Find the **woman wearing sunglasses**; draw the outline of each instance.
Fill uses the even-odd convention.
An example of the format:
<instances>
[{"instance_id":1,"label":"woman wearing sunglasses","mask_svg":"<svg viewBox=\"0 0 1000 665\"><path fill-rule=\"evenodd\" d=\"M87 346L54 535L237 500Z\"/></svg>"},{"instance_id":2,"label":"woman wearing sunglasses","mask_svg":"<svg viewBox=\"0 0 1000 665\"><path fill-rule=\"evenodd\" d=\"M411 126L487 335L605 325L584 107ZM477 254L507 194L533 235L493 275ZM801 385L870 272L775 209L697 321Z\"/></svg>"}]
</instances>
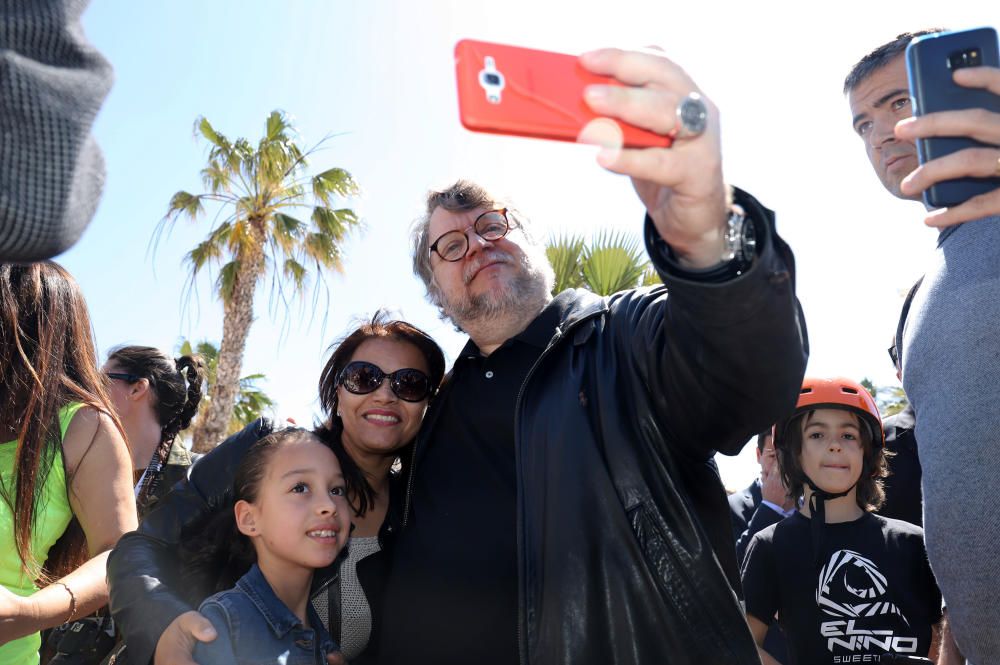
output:
<instances>
[{"instance_id":1,"label":"woman wearing sunglasses","mask_svg":"<svg viewBox=\"0 0 1000 665\"><path fill-rule=\"evenodd\" d=\"M124 428L131 448L134 472L138 477L136 484L137 507L140 518L177 482L183 478L192 462L192 456L183 445L174 445L176 437L190 425L201 401L204 376L204 362L200 355L185 355L175 359L157 348L145 346L120 346L111 350L102 371L109 382L109 395Z\"/></svg>"},{"instance_id":2,"label":"woman wearing sunglasses","mask_svg":"<svg viewBox=\"0 0 1000 665\"><path fill-rule=\"evenodd\" d=\"M320 375L319 394L324 420L314 430L334 451L341 466L353 515L352 539L340 559L328 568L316 571L311 601L349 662L365 662L376 658L370 651L363 653L377 627L378 605L387 561L386 549L398 527L409 459L408 453L428 405L444 375L444 355L429 335L403 321L388 321L380 313L338 343ZM229 543L219 541L210 525L219 511L232 509L225 499L231 487L236 467L254 442L281 426L262 418L224 442L194 465L187 481L166 496L134 535L127 536L108 561L113 613L130 651L129 662L147 662L156 654L157 662L182 662L191 655L191 636L207 637L214 634L207 620L190 610L212 593L232 586L251 564L233 556ZM161 581L150 593L150 579Z\"/></svg>"}]
</instances>

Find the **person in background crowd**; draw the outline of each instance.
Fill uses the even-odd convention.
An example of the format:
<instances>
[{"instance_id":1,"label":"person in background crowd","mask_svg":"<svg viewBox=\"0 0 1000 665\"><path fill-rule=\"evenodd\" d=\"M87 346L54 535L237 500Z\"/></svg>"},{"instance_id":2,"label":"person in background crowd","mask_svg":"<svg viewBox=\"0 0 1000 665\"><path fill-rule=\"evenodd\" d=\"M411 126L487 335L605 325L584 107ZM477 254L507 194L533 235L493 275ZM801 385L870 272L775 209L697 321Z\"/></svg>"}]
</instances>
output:
<instances>
[{"instance_id":1,"label":"person in background crowd","mask_svg":"<svg viewBox=\"0 0 1000 665\"><path fill-rule=\"evenodd\" d=\"M907 400L905 409L883 420L890 475L884 480L885 500L878 512L881 516L903 520L922 527L922 507L921 482L922 474L914 430L915 418L912 404ZM909 291L904 302L896 333L888 350L898 378L902 382L902 364L899 352L902 345L902 336L911 302L919 287L922 280L918 280Z\"/></svg>"},{"instance_id":2,"label":"person in background crowd","mask_svg":"<svg viewBox=\"0 0 1000 665\"><path fill-rule=\"evenodd\" d=\"M949 620L958 644L972 663L992 663L1000 651L1000 622L996 621L996 558L1000 511L979 509L1000 493L1000 477L995 472L995 452L1000 446L1000 409L996 408L1000 379L1000 325L1000 266L996 248L1000 246L1000 187L955 207L928 212L927 223L941 229L935 254L914 297L897 351L902 354L902 387L914 409L916 438L920 443L924 524L928 556L947 602ZM903 51L915 35L906 33L872 51L852 68L844 84L853 124L873 167L886 189L898 198L919 201L922 192L936 182L961 177L1000 176L1000 114L979 109L912 117ZM918 165L915 140L932 136L968 136L984 144ZM1000 96L1000 68L980 67L956 69L954 79L958 85L985 89Z\"/></svg>"},{"instance_id":3,"label":"person in background crowd","mask_svg":"<svg viewBox=\"0 0 1000 665\"><path fill-rule=\"evenodd\" d=\"M749 542L755 534L795 512L795 501L789 496L778 466L773 441L773 429L768 429L758 434L756 440L756 456L761 469L761 476L741 493L730 495L729 500L733 522L738 563L742 565ZM787 660L785 639L778 624L773 622L769 627L763 648L780 664Z\"/></svg>"},{"instance_id":4,"label":"person in background crowd","mask_svg":"<svg viewBox=\"0 0 1000 665\"><path fill-rule=\"evenodd\" d=\"M132 452L134 471L141 474L135 486L140 519L175 484L184 478L193 461L193 455L176 440L181 431L187 429L197 412L202 396L202 386L205 379L204 362L199 355L186 355L175 359L156 348L144 346L122 346L112 349L103 368L104 375L109 379L109 396L128 438Z\"/></svg>"},{"instance_id":5,"label":"person in background crowd","mask_svg":"<svg viewBox=\"0 0 1000 665\"><path fill-rule=\"evenodd\" d=\"M884 499L881 483L887 472L879 411L873 398L861 385L848 379L805 379L794 414L775 424L775 443L780 471L792 495L803 495L802 505L794 515L754 535L748 549L742 573L747 619L765 665L776 662L762 647L768 626L776 615L788 642L788 663L815 665L854 662L878 662L885 654L936 658L941 614L941 597L928 564L920 528L906 522L883 518L872 513Z\"/></svg>"},{"instance_id":6,"label":"person in background crowd","mask_svg":"<svg viewBox=\"0 0 1000 665\"><path fill-rule=\"evenodd\" d=\"M49 258L69 248L79 238L94 215L103 186L105 174L103 157L91 134L92 124L111 86L113 76L110 64L85 40L79 17L89 2L82 0L0 0L0 137L4 137L0 151L0 261L24 262Z\"/></svg>"},{"instance_id":7,"label":"person in background crowd","mask_svg":"<svg viewBox=\"0 0 1000 665\"><path fill-rule=\"evenodd\" d=\"M39 662L40 631L95 611L107 602L106 557L121 535L137 527L129 452L99 373L87 306L76 282L62 267L49 261L26 265L0 264L0 425L0 489L0 661L6 665L31 665ZM74 517L80 528L69 528Z\"/></svg>"},{"instance_id":8,"label":"person in background crowd","mask_svg":"<svg viewBox=\"0 0 1000 665\"><path fill-rule=\"evenodd\" d=\"M734 540L738 542L756 516L760 527L753 529L754 533L790 514L795 510L794 501L789 496L778 471L773 443L773 431L769 429L758 434L756 438L756 459L761 468L760 477L744 490L728 496L733 524ZM742 562L742 556L737 557Z\"/></svg>"}]
</instances>

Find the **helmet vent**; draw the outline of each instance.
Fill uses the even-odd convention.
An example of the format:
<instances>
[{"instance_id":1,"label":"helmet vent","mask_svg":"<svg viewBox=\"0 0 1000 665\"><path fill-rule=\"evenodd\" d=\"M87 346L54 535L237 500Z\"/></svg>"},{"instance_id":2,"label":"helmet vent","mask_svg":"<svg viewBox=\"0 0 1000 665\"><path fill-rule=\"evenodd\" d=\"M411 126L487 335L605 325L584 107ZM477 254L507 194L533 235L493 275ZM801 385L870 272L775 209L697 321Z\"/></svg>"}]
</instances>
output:
<instances>
[{"instance_id":1,"label":"helmet vent","mask_svg":"<svg viewBox=\"0 0 1000 665\"><path fill-rule=\"evenodd\" d=\"M844 385L841 389L841 390L846 393L855 395L859 394L857 390L853 388L845 386Z\"/></svg>"}]
</instances>

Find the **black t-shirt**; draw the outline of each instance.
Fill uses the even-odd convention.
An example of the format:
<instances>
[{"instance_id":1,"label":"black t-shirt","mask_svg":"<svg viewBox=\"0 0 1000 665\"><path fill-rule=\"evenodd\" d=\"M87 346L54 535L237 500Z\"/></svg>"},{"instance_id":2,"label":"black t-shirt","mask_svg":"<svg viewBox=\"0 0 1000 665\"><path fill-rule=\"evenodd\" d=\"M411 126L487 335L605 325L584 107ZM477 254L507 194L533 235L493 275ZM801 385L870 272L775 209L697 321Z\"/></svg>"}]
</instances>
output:
<instances>
[{"instance_id":1,"label":"black t-shirt","mask_svg":"<svg viewBox=\"0 0 1000 665\"><path fill-rule=\"evenodd\" d=\"M789 665L822 665L838 663L879 662L879 654L894 653L926 657L931 644L931 627L941 619L941 597L928 563L921 529L909 523L867 513L855 521L825 525L822 564L819 571L812 555L810 519L798 513L760 532L752 539L744 564L742 577L747 613L770 625L776 615L788 641Z\"/></svg>"},{"instance_id":2,"label":"black t-shirt","mask_svg":"<svg viewBox=\"0 0 1000 665\"><path fill-rule=\"evenodd\" d=\"M524 379L550 339L558 320L558 311L550 306L523 332L485 358L470 341L456 361L453 376L430 435L415 464L409 523L399 534L392 553L392 570L387 585L378 654L379 663L410 663L507 665L518 662L518 582L516 540L516 493L514 417L516 399Z\"/></svg>"}]
</instances>

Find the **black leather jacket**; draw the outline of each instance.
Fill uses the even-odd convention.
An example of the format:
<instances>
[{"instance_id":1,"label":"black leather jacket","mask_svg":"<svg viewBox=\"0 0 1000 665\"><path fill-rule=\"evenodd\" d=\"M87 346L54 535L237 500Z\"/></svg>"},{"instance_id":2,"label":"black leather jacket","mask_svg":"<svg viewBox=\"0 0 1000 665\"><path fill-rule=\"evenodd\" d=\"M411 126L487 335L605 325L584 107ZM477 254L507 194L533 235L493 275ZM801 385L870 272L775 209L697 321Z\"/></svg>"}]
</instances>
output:
<instances>
[{"instance_id":1,"label":"black leather jacket","mask_svg":"<svg viewBox=\"0 0 1000 665\"><path fill-rule=\"evenodd\" d=\"M755 218L761 251L752 269L739 278L716 284L679 279L667 268L666 249L647 221L647 247L668 287L627 292L603 299L581 291L561 294L556 304L565 310L562 324L521 388L515 420L518 493L519 636L520 662L541 665L560 663L757 663L757 653L736 595L739 583L726 497L712 458L715 451L736 455L748 438L794 408L806 362L805 328L795 299L792 254L773 232L773 215L741 192L736 200ZM160 584L165 567L149 544L178 528L177 519L202 507L200 499L176 501L170 515L155 510L137 535L125 535L109 559L112 610L135 654L151 656L160 633L178 613L190 609ZM420 473L420 445L432 431L437 410L433 406L418 438L412 473ZM323 585L329 571L320 571L316 582ZM192 480L213 454L196 465Z\"/></svg>"}]
</instances>

